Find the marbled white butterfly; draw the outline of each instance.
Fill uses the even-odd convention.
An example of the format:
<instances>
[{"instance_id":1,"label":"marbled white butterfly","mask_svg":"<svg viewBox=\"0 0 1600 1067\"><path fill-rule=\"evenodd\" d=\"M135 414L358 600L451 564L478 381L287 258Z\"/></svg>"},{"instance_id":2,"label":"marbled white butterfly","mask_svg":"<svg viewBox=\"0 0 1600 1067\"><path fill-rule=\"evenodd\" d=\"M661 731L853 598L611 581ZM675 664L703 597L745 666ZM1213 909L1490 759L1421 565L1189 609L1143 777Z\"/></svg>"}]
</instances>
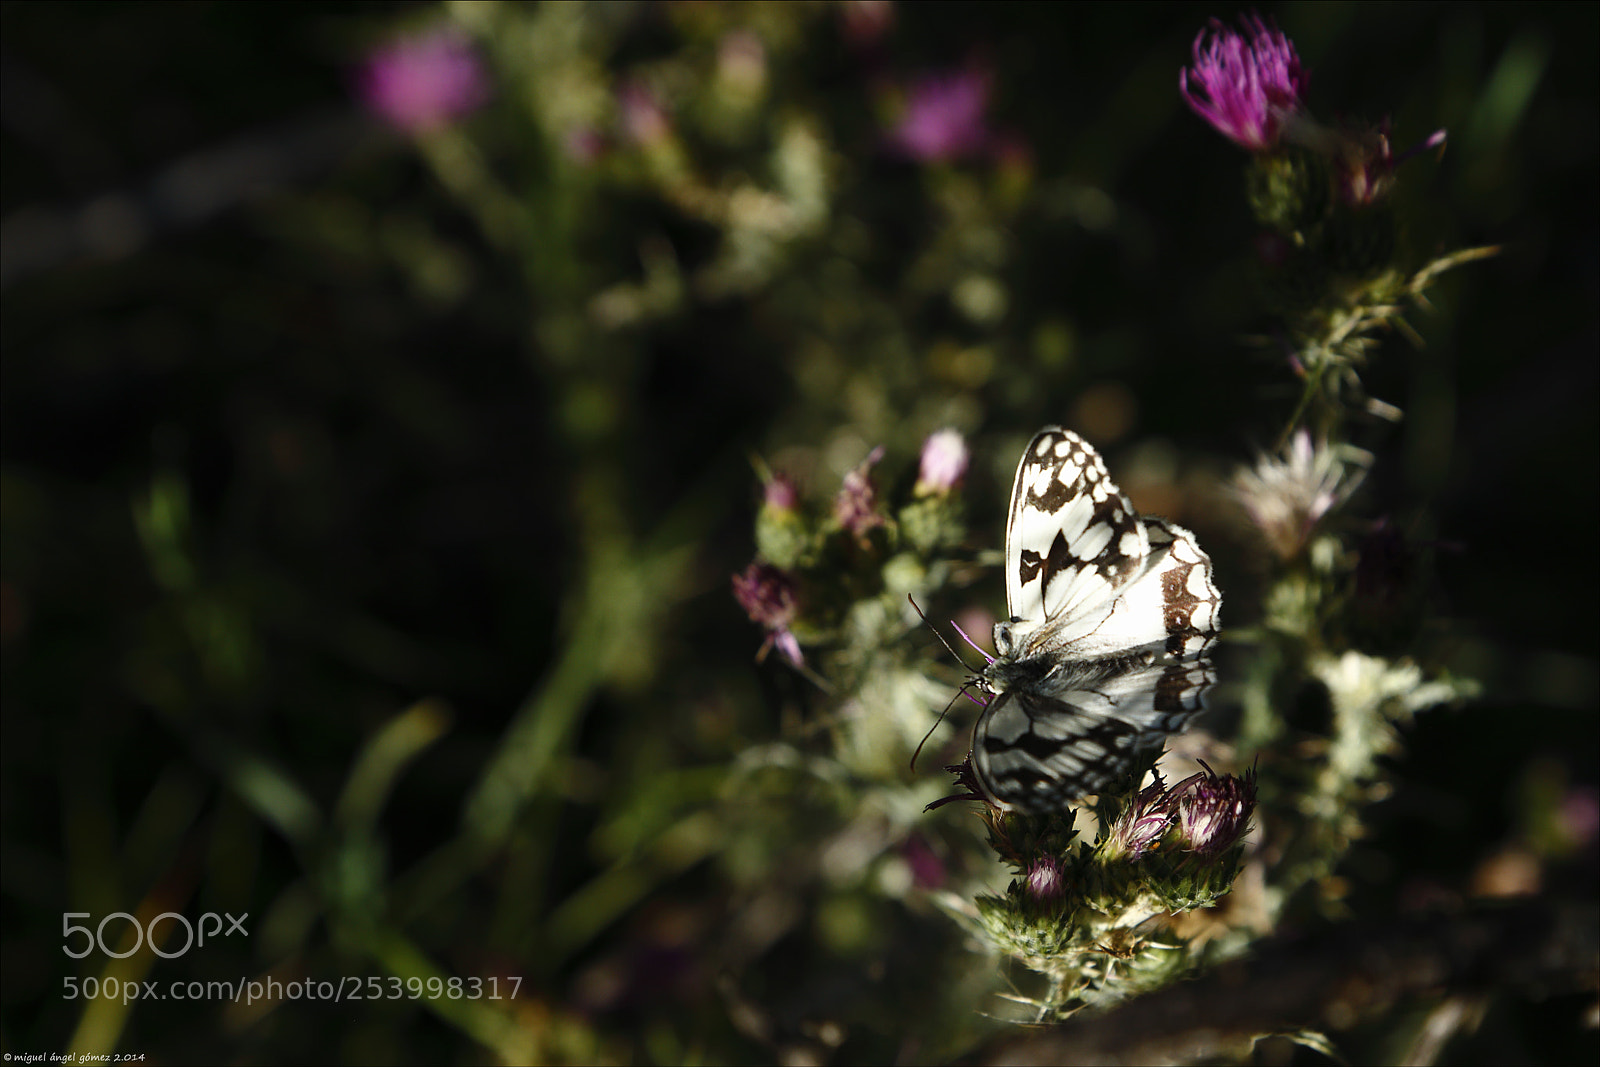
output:
<instances>
[{"instance_id":1,"label":"marbled white butterfly","mask_svg":"<svg viewBox=\"0 0 1600 1067\"><path fill-rule=\"evenodd\" d=\"M1158 518L1140 517L1108 475L1100 455L1076 433L1049 426L1035 435L1019 462L1011 498L1004 554L1009 620L995 625L996 658L980 673L980 685L993 694L974 727L971 764L979 787L997 805L1032 812L1056 810L1114 784L1140 756L1159 746L1201 708L1201 695L1215 678L1206 654L1217 632L1220 596L1212 581L1210 561L1189 531Z\"/></svg>"}]
</instances>

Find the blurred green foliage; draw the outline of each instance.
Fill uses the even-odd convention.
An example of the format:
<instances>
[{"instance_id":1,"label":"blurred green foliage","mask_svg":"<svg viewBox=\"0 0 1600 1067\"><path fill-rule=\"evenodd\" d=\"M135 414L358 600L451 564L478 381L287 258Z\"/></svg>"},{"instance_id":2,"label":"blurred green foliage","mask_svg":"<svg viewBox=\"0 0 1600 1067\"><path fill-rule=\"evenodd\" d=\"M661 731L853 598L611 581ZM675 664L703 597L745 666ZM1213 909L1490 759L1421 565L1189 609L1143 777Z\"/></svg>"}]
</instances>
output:
<instances>
[{"instance_id":1,"label":"blurred green foliage","mask_svg":"<svg viewBox=\"0 0 1600 1067\"><path fill-rule=\"evenodd\" d=\"M761 638L729 596L728 577L750 560L757 452L820 500L878 443L881 481L909 483L920 440L946 424L969 435L974 549L998 546L1005 489L1021 443L1046 422L1072 424L1101 446L1137 505L1194 527L1213 554L1231 625L1245 624L1260 576L1236 520L1215 504L1217 475L1273 435L1294 403L1276 347L1244 343L1261 328L1240 154L1181 106L1176 75L1209 11L1187 5L122 5L3 6L5 308L0 330L0 639L3 643L3 1031L8 1052L123 1051L171 1062L940 1060L971 1050L991 1028L1000 974L931 903L929 888L997 879L960 804L918 813L945 785L933 757L906 773L896 736L838 763L825 758L837 708L775 658L751 665ZM1421 261L1443 249L1499 243L1503 256L1447 275L1412 321L1427 347L1391 338L1364 378L1408 417L1365 429L1377 457L1363 508L1430 544L1430 654L1486 687L1481 702L1414 725L1395 791L1346 865L1351 909L1382 913L1412 898L1468 895L1506 853L1533 856L1543 885L1594 888L1594 843L1561 836L1560 804L1596 779L1596 245L1597 14L1593 5L1387 6L1332 3L1268 8L1310 66L1313 112L1393 119L1398 146L1448 127L1448 153L1408 164L1401 241ZM483 109L415 138L364 123L322 159L294 131L349 110L350 70L369 47L443 19L457 23L482 55L495 96ZM62 978L234 979L521 977L518 999L222 1003L68 1001ZM249 912L249 940L225 939L175 959L61 955L61 914ZM948 161L907 158L888 139L921 75L984 71L990 150ZM1593 1053L1574 1021L1508 992L1458 1058L1559 1062ZM290 160L265 188L214 169L179 204L225 200L203 223L161 200L151 178L247 133ZM998 575L976 566L929 617L1000 606ZM864 807L862 781L905 776ZM936 712L940 693L882 694ZM45 235L76 233L52 262Z\"/></svg>"}]
</instances>

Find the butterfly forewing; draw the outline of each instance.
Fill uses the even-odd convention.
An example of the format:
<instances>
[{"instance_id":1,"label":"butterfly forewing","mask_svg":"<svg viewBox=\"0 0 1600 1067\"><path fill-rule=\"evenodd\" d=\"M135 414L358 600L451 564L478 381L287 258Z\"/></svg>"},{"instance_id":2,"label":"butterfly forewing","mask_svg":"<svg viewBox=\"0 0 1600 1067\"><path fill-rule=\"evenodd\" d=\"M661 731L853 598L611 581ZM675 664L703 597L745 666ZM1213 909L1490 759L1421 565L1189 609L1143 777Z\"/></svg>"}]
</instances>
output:
<instances>
[{"instance_id":1,"label":"butterfly forewing","mask_svg":"<svg viewBox=\"0 0 1600 1067\"><path fill-rule=\"evenodd\" d=\"M1111 593L1141 567L1148 553L1148 539L1130 503L1110 478L1098 453L1074 433L1050 426L1036 435L1024 452L1015 477L1007 527L1006 566L1008 611L1013 619L1040 620L1074 614L1074 610L1109 600Z\"/></svg>"},{"instance_id":2,"label":"butterfly forewing","mask_svg":"<svg viewBox=\"0 0 1600 1067\"><path fill-rule=\"evenodd\" d=\"M1007 593L1012 619L996 626L997 659L982 673L983 684L994 696L974 727L973 767L981 787L998 804L1030 811L1052 810L1099 791L1122 777L1136 760L1187 724L1214 678L1205 656L1216 633L1220 597L1212 581L1209 560L1189 531L1159 519L1140 517L1110 478L1098 453L1074 433L1050 426L1039 433L1024 452L1014 483L1007 533Z\"/></svg>"}]
</instances>

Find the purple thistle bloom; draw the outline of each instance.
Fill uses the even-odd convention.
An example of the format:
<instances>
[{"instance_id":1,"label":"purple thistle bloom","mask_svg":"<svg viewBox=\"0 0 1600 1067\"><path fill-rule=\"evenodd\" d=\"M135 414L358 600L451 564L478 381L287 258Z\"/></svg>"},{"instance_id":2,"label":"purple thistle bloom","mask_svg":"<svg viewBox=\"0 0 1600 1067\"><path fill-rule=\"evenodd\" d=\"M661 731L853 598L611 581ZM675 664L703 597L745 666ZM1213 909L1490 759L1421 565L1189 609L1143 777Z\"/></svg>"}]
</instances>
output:
<instances>
[{"instance_id":1,"label":"purple thistle bloom","mask_svg":"<svg viewBox=\"0 0 1600 1067\"><path fill-rule=\"evenodd\" d=\"M926 439L921 455L919 474L915 489L918 495L945 494L958 487L963 480L969 464L969 452L960 432L948 429L935 432Z\"/></svg>"},{"instance_id":2,"label":"purple thistle bloom","mask_svg":"<svg viewBox=\"0 0 1600 1067\"><path fill-rule=\"evenodd\" d=\"M440 128L480 106L490 97L487 78L477 54L463 34L453 28L441 27L395 40L370 52L357 73L357 90L366 105L394 127L413 135Z\"/></svg>"},{"instance_id":3,"label":"purple thistle bloom","mask_svg":"<svg viewBox=\"0 0 1600 1067\"><path fill-rule=\"evenodd\" d=\"M1174 802L1179 789L1168 792L1160 776L1156 775L1153 784L1140 791L1110 827L1105 844L1105 852L1108 858L1136 859L1160 843L1175 818Z\"/></svg>"},{"instance_id":4,"label":"purple thistle bloom","mask_svg":"<svg viewBox=\"0 0 1600 1067\"><path fill-rule=\"evenodd\" d=\"M795 666L801 666L803 658L798 641L789 628L797 612L797 600L793 579L787 572L767 563L753 563L742 573L732 577L734 596L751 620L765 627L769 633L757 657L763 657L774 646Z\"/></svg>"},{"instance_id":5,"label":"purple thistle bloom","mask_svg":"<svg viewBox=\"0 0 1600 1067\"><path fill-rule=\"evenodd\" d=\"M918 81L908 94L902 116L889 135L890 144L905 155L922 162L944 161L979 154L990 145L990 133L985 123L990 78L984 71L969 69L950 74L926 77Z\"/></svg>"},{"instance_id":6,"label":"purple thistle bloom","mask_svg":"<svg viewBox=\"0 0 1600 1067\"><path fill-rule=\"evenodd\" d=\"M1024 881L1025 888L1029 896L1035 901L1042 904L1049 904L1060 900L1065 895L1066 887L1065 874L1061 862L1053 854L1045 853L1038 856L1028 867Z\"/></svg>"},{"instance_id":7,"label":"purple thistle bloom","mask_svg":"<svg viewBox=\"0 0 1600 1067\"><path fill-rule=\"evenodd\" d=\"M1256 801L1255 776L1253 770L1241 777L1216 775L1205 763L1205 772L1195 775L1176 786L1171 793L1179 799L1178 823L1185 844L1189 850L1208 857L1218 855L1239 841L1248 828Z\"/></svg>"},{"instance_id":8,"label":"purple thistle bloom","mask_svg":"<svg viewBox=\"0 0 1600 1067\"><path fill-rule=\"evenodd\" d=\"M877 509L877 495L870 479L870 468L882 458L885 450L880 446L872 450L860 465L846 474L835 502L835 517L842 527L858 537L864 537L873 527L885 525L885 518Z\"/></svg>"},{"instance_id":9,"label":"purple thistle bloom","mask_svg":"<svg viewBox=\"0 0 1600 1067\"><path fill-rule=\"evenodd\" d=\"M1273 147L1287 118L1298 110L1309 80L1290 41L1279 31L1269 28L1257 15L1240 19L1250 39L1227 29L1217 19L1197 36L1193 46L1194 68L1180 72L1180 90L1191 108L1225 136L1252 152ZM1196 84L1193 91L1188 84L1191 74Z\"/></svg>"}]
</instances>

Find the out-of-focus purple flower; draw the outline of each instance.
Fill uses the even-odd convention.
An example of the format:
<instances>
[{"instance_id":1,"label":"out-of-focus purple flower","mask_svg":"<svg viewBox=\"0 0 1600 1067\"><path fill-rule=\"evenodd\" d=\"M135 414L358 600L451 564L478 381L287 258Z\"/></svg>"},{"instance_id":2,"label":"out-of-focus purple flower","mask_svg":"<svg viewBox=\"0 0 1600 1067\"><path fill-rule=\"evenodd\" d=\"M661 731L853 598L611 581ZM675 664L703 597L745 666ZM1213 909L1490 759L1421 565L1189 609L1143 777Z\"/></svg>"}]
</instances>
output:
<instances>
[{"instance_id":1,"label":"out-of-focus purple flower","mask_svg":"<svg viewBox=\"0 0 1600 1067\"><path fill-rule=\"evenodd\" d=\"M1600 794L1593 786L1578 786L1569 790L1562 799L1557 809L1557 820L1562 833L1574 847L1590 847L1600 835Z\"/></svg>"},{"instance_id":2,"label":"out-of-focus purple flower","mask_svg":"<svg viewBox=\"0 0 1600 1067\"><path fill-rule=\"evenodd\" d=\"M872 528L886 524L886 519L879 510L876 491L870 479L870 468L882 458L885 450L880 446L872 450L860 465L846 474L835 502L835 517L842 527L858 537L864 537Z\"/></svg>"},{"instance_id":3,"label":"out-of-focus purple flower","mask_svg":"<svg viewBox=\"0 0 1600 1067\"><path fill-rule=\"evenodd\" d=\"M775 473L765 480L763 489L764 499L764 507L780 511L794 511L798 506L799 501L798 492L792 480L783 474Z\"/></svg>"},{"instance_id":4,"label":"out-of-focus purple flower","mask_svg":"<svg viewBox=\"0 0 1600 1067\"><path fill-rule=\"evenodd\" d=\"M1240 19L1248 36L1232 32L1216 19L1196 37L1193 48L1194 68L1180 72L1180 90L1192 109L1226 137L1254 152L1274 146L1287 118L1298 110L1309 80L1290 41L1279 31L1269 28L1257 15ZM1196 84L1190 89L1191 76Z\"/></svg>"},{"instance_id":5,"label":"out-of-focus purple flower","mask_svg":"<svg viewBox=\"0 0 1600 1067\"><path fill-rule=\"evenodd\" d=\"M390 124L413 135L445 126L481 105L490 97L486 73L475 50L463 34L447 26L399 38L369 52L357 75L357 88L364 103Z\"/></svg>"},{"instance_id":6,"label":"out-of-focus purple flower","mask_svg":"<svg viewBox=\"0 0 1600 1067\"><path fill-rule=\"evenodd\" d=\"M789 628L797 612L797 601L793 578L786 572L767 563L753 563L742 573L732 577L734 596L750 618L767 629L767 637L758 655L759 659L773 646L796 667L804 662L798 641Z\"/></svg>"},{"instance_id":7,"label":"out-of-focus purple flower","mask_svg":"<svg viewBox=\"0 0 1600 1067\"><path fill-rule=\"evenodd\" d=\"M655 94L647 87L636 81L624 82L617 92L618 113L623 134L628 141L648 148L666 139L671 133L671 122Z\"/></svg>"},{"instance_id":8,"label":"out-of-focus purple flower","mask_svg":"<svg viewBox=\"0 0 1600 1067\"><path fill-rule=\"evenodd\" d=\"M1207 857L1219 855L1237 842L1247 830L1256 801L1255 775L1251 770L1242 777L1216 774L1202 762L1206 770L1173 787L1172 795L1178 798L1178 824L1186 849Z\"/></svg>"},{"instance_id":9,"label":"out-of-focus purple flower","mask_svg":"<svg viewBox=\"0 0 1600 1067\"><path fill-rule=\"evenodd\" d=\"M914 884L920 889L937 889L943 886L946 880L945 864L921 836L914 833L904 841L900 848L901 855L911 870Z\"/></svg>"},{"instance_id":10,"label":"out-of-focus purple flower","mask_svg":"<svg viewBox=\"0 0 1600 1067\"><path fill-rule=\"evenodd\" d=\"M940 495L948 493L960 485L968 468L970 456L963 437L958 431L947 429L932 433L926 440L922 449L918 479L914 490L917 495Z\"/></svg>"},{"instance_id":11,"label":"out-of-focus purple flower","mask_svg":"<svg viewBox=\"0 0 1600 1067\"><path fill-rule=\"evenodd\" d=\"M1102 853L1105 858L1135 860L1157 845L1166 834L1174 819L1176 790L1168 792L1160 776L1156 775L1153 784L1137 793L1127 807L1110 826Z\"/></svg>"},{"instance_id":12,"label":"out-of-focus purple flower","mask_svg":"<svg viewBox=\"0 0 1600 1067\"><path fill-rule=\"evenodd\" d=\"M985 71L969 68L955 72L926 77L918 81L907 94L903 115L889 135L890 144L905 155L922 162L946 161L978 154L990 147L991 135L985 121L991 79Z\"/></svg>"},{"instance_id":13,"label":"out-of-focus purple flower","mask_svg":"<svg viewBox=\"0 0 1600 1067\"><path fill-rule=\"evenodd\" d=\"M1030 898L1041 904L1052 904L1062 899L1066 891L1066 881L1064 869L1059 859L1051 853L1043 853L1035 858L1028 866L1024 880L1024 887Z\"/></svg>"}]
</instances>

